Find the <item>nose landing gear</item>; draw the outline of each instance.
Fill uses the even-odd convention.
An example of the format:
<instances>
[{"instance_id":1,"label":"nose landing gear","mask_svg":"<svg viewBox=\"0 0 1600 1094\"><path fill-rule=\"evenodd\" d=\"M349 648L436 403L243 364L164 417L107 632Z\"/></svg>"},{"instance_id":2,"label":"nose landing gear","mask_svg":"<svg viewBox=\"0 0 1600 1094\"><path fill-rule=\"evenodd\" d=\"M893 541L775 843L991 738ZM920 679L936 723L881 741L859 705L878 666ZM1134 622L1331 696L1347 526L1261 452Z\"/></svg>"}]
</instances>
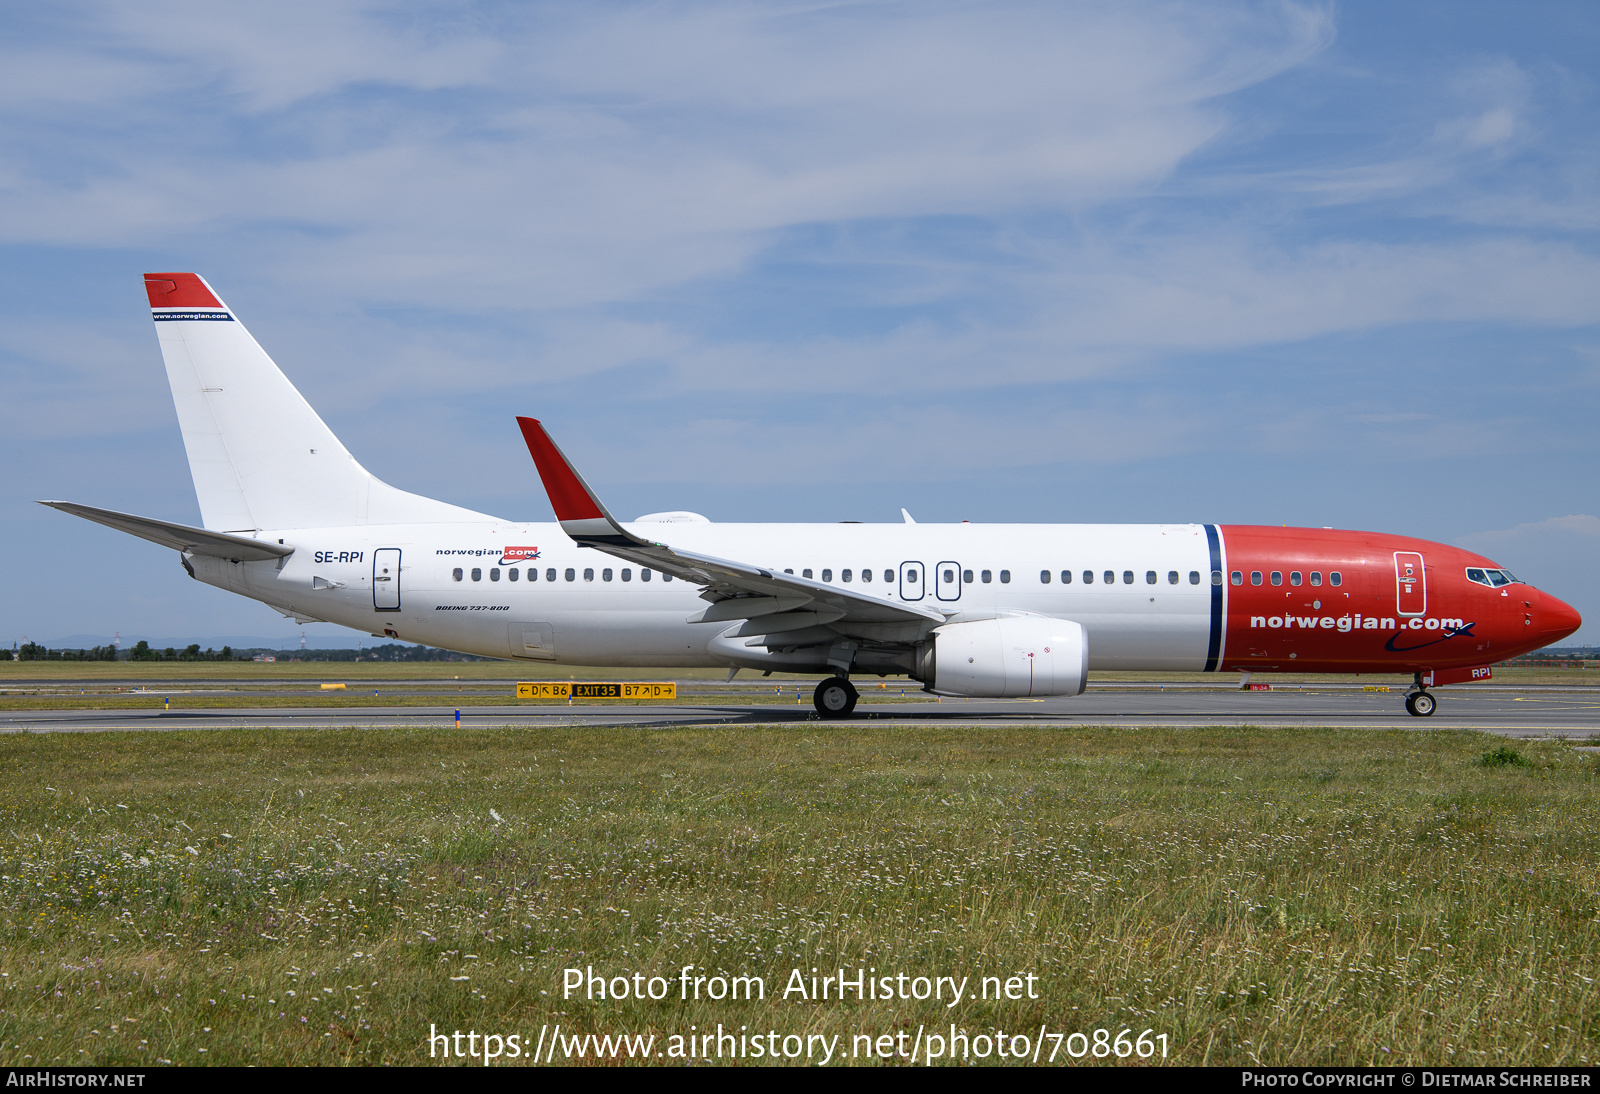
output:
<instances>
[{"instance_id":1,"label":"nose landing gear","mask_svg":"<svg viewBox=\"0 0 1600 1094\"><path fill-rule=\"evenodd\" d=\"M1412 690L1408 692L1405 701L1405 707L1409 714L1418 717L1428 717L1434 713L1437 705L1436 700L1428 691L1424 690L1420 672L1414 675L1414 681Z\"/></svg>"},{"instance_id":2,"label":"nose landing gear","mask_svg":"<svg viewBox=\"0 0 1600 1094\"><path fill-rule=\"evenodd\" d=\"M1405 703L1407 711L1413 716L1424 717L1431 716L1436 708L1436 700L1430 693L1423 691L1407 696Z\"/></svg>"},{"instance_id":3,"label":"nose landing gear","mask_svg":"<svg viewBox=\"0 0 1600 1094\"><path fill-rule=\"evenodd\" d=\"M857 690L847 678L835 676L824 680L818 684L814 694L814 706L822 718L843 718L849 716L855 708L859 697Z\"/></svg>"}]
</instances>

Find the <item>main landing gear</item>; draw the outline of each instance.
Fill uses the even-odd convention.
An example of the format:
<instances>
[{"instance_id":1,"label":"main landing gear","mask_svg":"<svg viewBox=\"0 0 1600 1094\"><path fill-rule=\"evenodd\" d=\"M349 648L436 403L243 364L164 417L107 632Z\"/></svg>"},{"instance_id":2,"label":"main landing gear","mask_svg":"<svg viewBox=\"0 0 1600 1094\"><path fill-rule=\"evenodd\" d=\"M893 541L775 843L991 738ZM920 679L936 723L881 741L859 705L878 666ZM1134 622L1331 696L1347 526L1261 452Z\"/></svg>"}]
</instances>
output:
<instances>
[{"instance_id":1,"label":"main landing gear","mask_svg":"<svg viewBox=\"0 0 1600 1094\"><path fill-rule=\"evenodd\" d=\"M1420 672L1414 675L1413 688L1407 694L1405 700L1405 707L1409 714L1418 717L1428 717L1434 713L1437 705L1436 700L1428 691L1424 690Z\"/></svg>"},{"instance_id":2,"label":"main landing gear","mask_svg":"<svg viewBox=\"0 0 1600 1094\"><path fill-rule=\"evenodd\" d=\"M817 685L814 694L814 706L822 718L843 718L849 716L855 708L859 697L857 690L846 677L835 676L824 680Z\"/></svg>"}]
</instances>

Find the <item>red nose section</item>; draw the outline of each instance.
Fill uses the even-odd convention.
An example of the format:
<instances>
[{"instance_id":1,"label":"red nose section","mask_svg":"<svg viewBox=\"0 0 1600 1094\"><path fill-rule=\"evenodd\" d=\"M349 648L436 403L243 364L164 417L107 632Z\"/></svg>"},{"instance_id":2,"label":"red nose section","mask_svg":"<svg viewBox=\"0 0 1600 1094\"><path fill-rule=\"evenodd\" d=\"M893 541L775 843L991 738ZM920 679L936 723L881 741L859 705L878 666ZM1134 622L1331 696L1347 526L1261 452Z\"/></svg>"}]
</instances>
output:
<instances>
[{"instance_id":1,"label":"red nose section","mask_svg":"<svg viewBox=\"0 0 1600 1094\"><path fill-rule=\"evenodd\" d=\"M1546 593L1541 593L1541 637L1543 644L1547 645L1555 642L1577 631L1582 625L1581 615L1569 605Z\"/></svg>"}]
</instances>

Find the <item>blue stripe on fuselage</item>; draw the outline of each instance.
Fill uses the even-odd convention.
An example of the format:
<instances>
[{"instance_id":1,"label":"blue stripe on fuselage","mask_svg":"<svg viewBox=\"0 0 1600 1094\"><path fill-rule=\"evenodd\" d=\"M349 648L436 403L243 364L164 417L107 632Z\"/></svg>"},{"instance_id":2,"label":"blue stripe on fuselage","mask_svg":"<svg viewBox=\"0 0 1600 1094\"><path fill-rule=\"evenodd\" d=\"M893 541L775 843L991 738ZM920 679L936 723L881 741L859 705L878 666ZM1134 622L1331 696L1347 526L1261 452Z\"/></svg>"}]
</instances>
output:
<instances>
[{"instance_id":1,"label":"blue stripe on fuselage","mask_svg":"<svg viewBox=\"0 0 1600 1094\"><path fill-rule=\"evenodd\" d=\"M1209 524L1205 526L1209 549L1211 573L1206 578L1212 582L1211 591L1210 627L1207 658L1203 672L1217 672L1223 630L1223 608L1224 586L1215 581L1215 575L1222 571L1222 563L1218 527Z\"/></svg>"}]
</instances>

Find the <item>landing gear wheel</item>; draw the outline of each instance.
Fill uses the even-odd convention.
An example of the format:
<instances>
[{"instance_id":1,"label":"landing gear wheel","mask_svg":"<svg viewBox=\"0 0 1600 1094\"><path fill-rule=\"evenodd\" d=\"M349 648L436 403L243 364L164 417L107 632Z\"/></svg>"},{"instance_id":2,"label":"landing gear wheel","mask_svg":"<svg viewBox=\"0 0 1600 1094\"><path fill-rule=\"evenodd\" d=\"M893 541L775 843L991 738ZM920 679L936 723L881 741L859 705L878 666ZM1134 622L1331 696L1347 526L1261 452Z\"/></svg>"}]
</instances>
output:
<instances>
[{"instance_id":1,"label":"landing gear wheel","mask_svg":"<svg viewBox=\"0 0 1600 1094\"><path fill-rule=\"evenodd\" d=\"M840 677L831 677L818 684L814 694L814 704L819 714L824 718L845 718L853 712L858 700L858 692L848 679Z\"/></svg>"},{"instance_id":2,"label":"landing gear wheel","mask_svg":"<svg viewBox=\"0 0 1600 1094\"><path fill-rule=\"evenodd\" d=\"M1420 691L1407 696L1405 703L1406 709L1411 715L1419 717L1427 717L1432 715L1436 708L1436 700L1431 694L1425 691Z\"/></svg>"}]
</instances>

